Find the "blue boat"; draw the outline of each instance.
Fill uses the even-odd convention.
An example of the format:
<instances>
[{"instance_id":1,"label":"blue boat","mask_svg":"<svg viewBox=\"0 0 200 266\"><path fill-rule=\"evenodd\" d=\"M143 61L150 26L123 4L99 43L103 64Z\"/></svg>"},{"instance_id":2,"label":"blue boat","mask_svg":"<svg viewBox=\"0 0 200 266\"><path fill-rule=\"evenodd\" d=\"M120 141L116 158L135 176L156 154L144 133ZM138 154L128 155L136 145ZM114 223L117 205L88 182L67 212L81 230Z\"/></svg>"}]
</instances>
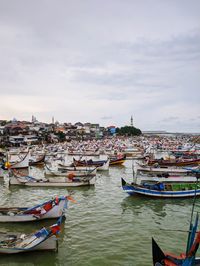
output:
<instances>
[{"instance_id":1,"label":"blue boat","mask_svg":"<svg viewBox=\"0 0 200 266\"><path fill-rule=\"evenodd\" d=\"M187 182L177 183L173 182L169 184L169 183L162 182L150 183L147 182L140 185L139 184L131 183L127 183L123 178L121 179L122 183L122 189L130 195L139 195L151 197L162 198L187 198L196 196L200 196L200 188L199 184L196 189L195 185L196 186L194 182L189 183Z\"/></svg>"}]
</instances>

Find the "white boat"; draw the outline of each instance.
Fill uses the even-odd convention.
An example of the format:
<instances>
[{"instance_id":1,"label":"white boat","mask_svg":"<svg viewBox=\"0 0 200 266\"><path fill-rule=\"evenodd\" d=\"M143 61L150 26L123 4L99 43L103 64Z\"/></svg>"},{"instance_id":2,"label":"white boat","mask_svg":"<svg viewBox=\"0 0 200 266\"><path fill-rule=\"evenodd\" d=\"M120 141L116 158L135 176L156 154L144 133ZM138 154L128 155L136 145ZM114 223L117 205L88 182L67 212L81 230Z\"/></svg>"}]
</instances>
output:
<instances>
[{"instance_id":1,"label":"white boat","mask_svg":"<svg viewBox=\"0 0 200 266\"><path fill-rule=\"evenodd\" d=\"M25 182L16 178L17 177L12 177L9 182L10 185L19 185L23 186L40 187L75 187L84 186L95 185L96 177L94 177L88 180L69 181L65 179L64 181L52 179L49 178L48 180L44 181L25 181Z\"/></svg>"},{"instance_id":2,"label":"white boat","mask_svg":"<svg viewBox=\"0 0 200 266\"><path fill-rule=\"evenodd\" d=\"M92 177L96 175L97 174L92 172L94 171L70 171L63 169L65 170L56 170L50 169L45 167L44 175L47 176L55 176L55 177L59 176L68 177L68 178L73 177L90 177L88 176Z\"/></svg>"},{"instance_id":3,"label":"white boat","mask_svg":"<svg viewBox=\"0 0 200 266\"><path fill-rule=\"evenodd\" d=\"M45 162L45 154L38 156L34 158L35 157L29 158L29 165L32 166L43 166Z\"/></svg>"},{"instance_id":4,"label":"white boat","mask_svg":"<svg viewBox=\"0 0 200 266\"><path fill-rule=\"evenodd\" d=\"M135 181L134 183L138 185L141 185L147 182L150 183L157 183L155 182L163 183L163 182L167 184L170 183L176 184L187 183L196 183L197 178L195 177L197 176L183 176L177 175L179 176L173 175L168 176L170 177L159 176L161 177L155 176L141 175L137 175L137 176L134 181Z\"/></svg>"},{"instance_id":5,"label":"white boat","mask_svg":"<svg viewBox=\"0 0 200 266\"><path fill-rule=\"evenodd\" d=\"M92 173L95 173L95 175L97 171L97 167L85 166L71 166L71 163L70 165L58 164L58 170L61 171L59 170L63 171L61 170L74 171L84 171L82 172L88 171Z\"/></svg>"},{"instance_id":6,"label":"white boat","mask_svg":"<svg viewBox=\"0 0 200 266\"><path fill-rule=\"evenodd\" d=\"M4 235L3 240L1 237L0 244L0 254L13 254L27 252L39 250L57 250L58 245L57 238L54 236L59 233L60 229L60 219L59 219L56 224L53 225L47 228L43 228L31 234L24 234L18 235L14 234L10 235Z\"/></svg>"},{"instance_id":7,"label":"white boat","mask_svg":"<svg viewBox=\"0 0 200 266\"><path fill-rule=\"evenodd\" d=\"M57 177L37 179L33 177L27 176L20 176L15 173L13 175L9 176L9 184L12 185L30 186L35 187L74 187L85 186L94 185L96 180L96 177L70 177L72 178L66 177Z\"/></svg>"},{"instance_id":8,"label":"white boat","mask_svg":"<svg viewBox=\"0 0 200 266\"><path fill-rule=\"evenodd\" d=\"M192 171L195 171L199 169L199 167L186 168L168 167L155 167L146 165L138 164L136 168L137 172L140 173L145 173L162 174L166 173L173 174L187 175L192 173Z\"/></svg>"},{"instance_id":9,"label":"white boat","mask_svg":"<svg viewBox=\"0 0 200 266\"><path fill-rule=\"evenodd\" d=\"M182 169L184 168L172 168L168 167L164 168L158 168L147 166L141 166L140 164L140 166L136 168L136 172L135 176L134 181L137 185L141 185L146 182L155 182L174 183L195 183L197 179L196 175L194 174L197 170L198 172L198 168Z\"/></svg>"},{"instance_id":10,"label":"white boat","mask_svg":"<svg viewBox=\"0 0 200 266\"><path fill-rule=\"evenodd\" d=\"M65 211L67 208L68 198L72 199L68 196L64 197L57 197L51 200L45 202L41 204L34 206L30 208L26 207L0 207L0 222L27 222L46 219L52 219L57 218L63 215L64 215Z\"/></svg>"},{"instance_id":11,"label":"white boat","mask_svg":"<svg viewBox=\"0 0 200 266\"><path fill-rule=\"evenodd\" d=\"M29 163L30 155L29 151L28 151L22 160L18 162L11 164L11 167L9 168L14 169L22 169L27 168L29 167Z\"/></svg>"}]
</instances>

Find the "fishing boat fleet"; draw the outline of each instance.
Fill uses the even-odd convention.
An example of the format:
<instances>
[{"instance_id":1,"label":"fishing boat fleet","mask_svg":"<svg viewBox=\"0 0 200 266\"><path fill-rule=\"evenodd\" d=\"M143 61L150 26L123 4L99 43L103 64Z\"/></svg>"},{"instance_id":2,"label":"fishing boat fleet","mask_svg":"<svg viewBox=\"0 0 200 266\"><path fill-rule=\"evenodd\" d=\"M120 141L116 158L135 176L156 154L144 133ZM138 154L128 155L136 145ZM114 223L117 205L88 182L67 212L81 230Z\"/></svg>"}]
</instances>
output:
<instances>
[{"instance_id":1,"label":"fishing boat fleet","mask_svg":"<svg viewBox=\"0 0 200 266\"><path fill-rule=\"evenodd\" d=\"M122 154L110 157L104 154L104 159L96 160L97 152L84 152L84 156L80 153L77 157L71 156L71 161L67 160L65 151L50 147L46 147L41 154L36 146L24 150L13 149L5 153L1 161L0 174L1 178L11 186L15 185L23 187L71 187L94 186L96 181L97 171L108 171L110 166L115 165L120 165L125 162L126 156ZM59 196L42 203L28 207L21 206L15 207L10 207L0 206L0 223L19 223L39 221L49 219L57 219L56 223L53 224L48 227L44 227L35 232L28 234L11 234L0 236L0 254L13 254L38 250L42 251L46 250L48 251L57 250L58 246L58 240L57 235L61 230L61 224L67 208L69 200L75 202L71 196ZM43 174L36 175L32 175L31 168L39 168ZM88 157L88 153L93 157Z\"/></svg>"},{"instance_id":2,"label":"fishing boat fleet","mask_svg":"<svg viewBox=\"0 0 200 266\"><path fill-rule=\"evenodd\" d=\"M4 236L4 238L0 240L0 254L13 254L39 250L56 250L57 246L57 240L55 236L60 230L60 225L59 220L57 223L47 228L43 228L33 233L29 234L23 234L19 236L17 235L12 235Z\"/></svg>"},{"instance_id":3,"label":"fishing boat fleet","mask_svg":"<svg viewBox=\"0 0 200 266\"><path fill-rule=\"evenodd\" d=\"M115 138L105 140L78 142L73 141L68 143L47 145L41 147L37 146L13 149L5 153L1 162L0 175L5 182L7 181L10 186L33 187L71 187L94 186L98 177L98 173L102 171L109 171L109 167L119 167L124 164L126 160L132 160L133 170L133 174L127 182L123 176L121 180L122 189L131 196L136 196L158 198L183 198L196 197L200 196L200 185L198 181L200 177L200 146L184 139L162 138L149 138L141 137L139 138L123 138L119 139ZM33 250L53 250L57 249L57 238L55 237L61 229L62 218L66 211L69 199L73 201L70 196L59 196L35 206L27 207L0 207L0 222L26 222L39 221L45 219L58 219L56 223L47 228L43 228L36 232L26 235L17 236L17 235L8 236L4 239L0 240L0 253L14 253L25 252ZM197 239L190 237L188 248L185 257L180 259L175 256L168 256L161 250L155 240L153 240L153 265L197 265L195 264L185 264L188 260L188 256L194 258L190 261L196 261L195 254ZM33 175L30 170L35 167L40 167L42 175ZM196 232L197 230L198 219L197 217L194 226L191 221L190 227Z\"/></svg>"},{"instance_id":4,"label":"fishing boat fleet","mask_svg":"<svg viewBox=\"0 0 200 266\"><path fill-rule=\"evenodd\" d=\"M56 223L55 223L48 227L44 227L35 232L28 234L4 234L0 238L0 254L12 254L41 250L56 251L58 246L58 240L56 236L61 230L61 224L67 208L68 202L70 200L75 201L69 196L64 196L60 197L56 197L52 199L31 207L0 207L0 223L20 223L38 221L46 219L57 219Z\"/></svg>"},{"instance_id":5,"label":"fishing boat fleet","mask_svg":"<svg viewBox=\"0 0 200 266\"><path fill-rule=\"evenodd\" d=\"M153 197L168 198L180 198L193 197L194 195L199 196L200 194L200 184L196 188L196 183L200 175L200 157L196 156L197 152L196 149L194 153L190 152L190 158L175 157L173 153L169 150L167 153L169 158L155 158L158 153L155 152L146 156L142 163L137 163L134 177L131 183L127 182L122 178L121 180L122 184L122 189L130 195L140 195ZM181 150L180 149L179 154L181 154ZM185 151L182 153L184 156Z\"/></svg>"}]
</instances>

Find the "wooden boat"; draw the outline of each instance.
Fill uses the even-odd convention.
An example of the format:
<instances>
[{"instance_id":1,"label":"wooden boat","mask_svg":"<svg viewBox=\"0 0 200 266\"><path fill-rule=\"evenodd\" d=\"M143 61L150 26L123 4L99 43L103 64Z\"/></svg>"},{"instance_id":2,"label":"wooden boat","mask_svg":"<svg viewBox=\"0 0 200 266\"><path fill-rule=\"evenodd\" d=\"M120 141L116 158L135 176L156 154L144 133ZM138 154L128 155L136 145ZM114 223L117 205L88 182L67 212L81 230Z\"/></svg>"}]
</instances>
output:
<instances>
[{"instance_id":1,"label":"wooden boat","mask_svg":"<svg viewBox=\"0 0 200 266\"><path fill-rule=\"evenodd\" d=\"M35 187L74 187L85 186L94 185L96 180L96 177L61 177L43 178L39 179L29 176L21 176L17 174L15 173L9 177L9 184L12 185L30 186Z\"/></svg>"},{"instance_id":2,"label":"wooden boat","mask_svg":"<svg viewBox=\"0 0 200 266\"><path fill-rule=\"evenodd\" d=\"M0 254L13 254L27 252L39 250L57 250L58 243L57 242L57 238L54 236L57 235L60 231L60 229L61 219L59 219L56 224L53 225L47 228L44 227L38 231L35 232L31 234L23 234L19 236L17 235L10 235L4 236L4 237L0 242Z\"/></svg>"},{"instance_id":3,"label":"wooden boat","mask_svg":"<svg viewBox=\"0 0 200 266\"><path fill-rule=\"evenodd\" d=\"M192 170L195 170L199 168L188 169L180 168L162 167L153 167L144 165L140 165L136 167L136 173L139 174L147 174L158 175L156 174L165 175L171 175L169 174L178 175L182 175L180 176L186 175L190 175L192 172Z\"/></svg>"},{"instance_id":4,"label":"wooden boat","mask_svg":"<svg viewBox=\"0 0 200 266\"><path fill-rule=\"evenodd\" d=\"M106 160L95 160L95 161L91 159L78 160L74 158L73 159L73 165L78 166L92 166L96 167L101 166L106 162L108 161Z\"/></svg>"},{"instance_id":5,"label":"wooden boat","mask_svg":"<svg viewBox=\"0 0 200 266\"><path fill-rule=\"evenodd\" d=\"M54 170L45 168L45 173L44 171L45 176L62 176L70 178L77 177L92 177L96 176L96 173L94 173L90 171L75 171L59 170Z\"/></svg>"},{"instance_id":6,"label":"wooden boat","mask_svg":"<svg viewBox=\"0 0 200 266\"><path fill-rule=\"evenodd\" d=\"M75 171L82 172L87 172L89 171L91 173L96 174L97 170L98 167L90 166L75 166L73 165L72 167L72 164L68 165L62 164L58 164L58 169L56 170L61 171L67 171L71 172L69 171L77 172Z\"/></svg>"},{"instance_id":7,"label":"wooden boat","mask_svg":"<svg viewBox=\"0 0 200 266\"><path fill-rule=\"evenodd\" d=\"M185 266L200 265L200 258L196 258L196 253L195 249L198 249L197 244L198 242L199 244L199 239L197 239L195 240L193 248L190 253L186 256L186 254L181 254L178 256L168 253L164 253L153 238L152 239L152 245L153 261L153 265L156 266ZM200 237L198 232L198 238ZM193 250L194 248L194 252Z\"/></svg>"},{"instance_id":8,"label":"wooden boat","mask_svg":"<svg viewBox=\"0 0 200 266\"><path fill-rule=\"evenodd\" d=\"M121 165L125 162L126 158L126 155L123 155L119 157L111 157L110 159L109 166L120 165Z\"/></svg>"},{"instance_id":9,"label":"wooden boat","mask_svg":"<svg viewBox=\"0 0 200 266\"><path fill-rule=\"evenodd\" d=\"M148 160L147 164L149 165L158 166L182 166L180 167L189 166L196 166L200 164L200 158L198 159L175 159L165 160L162 158L160 159Z\"/></svg>"},{"instance_id":10,"label":"wooden boat","mask_svg":"<svg viewBox=\"0 0 200 266\"><path fill-rule=\"evenodd\" d=\"M45 161L45 155L43 155L38 158L34 160L30 159L29 160L29 166L43 166Z\"/></svg>"},{"instance_id":11,"label":"wooden boat","mask_svg":"<svg viewBox=\"0 0 200 266\"><path fill-rule=\"evenodd\" d=\"M106 160L102 160L94 161L92 159L88 160L77 160L74 158L73 157L73 162L74 166L82 166L86 167L88 166L97 167L97 170L109 170L109 167L110 159Z\"/></svg>"},{"instance_id":12,"label":"wooden boat","mask_svg":"<svg viewBox=\"0 0 200 266\"><path fill-rule=\"evenodd\" d=\"M65 197L57 197L51 200L45 202L41 204L34 206L30 208L26 207L0 207L0 222L27 222L46 219L50 219L57 218L63 215L64 215L64 213L67 208L68 200L72 200L71 199L70 195Z\"/></svg>"},{"instance_id":13,"label":"wooden boat","mask_svg":"<svg viewBox=\"0 0 200 266\"><path fill-rule=\"evenodd\" d=\"M186 186L186 182L189 186L189 184L193 184L190 187L195 184L196 180L196 176L194 175L186 176L188 175L183 176L177 175L171 175L173 174L168 175L164 174L164 175L151 176L147 175L137 175L135 179L134 178L134 183L138 185L142 185L148 183L146 184L152 185L156 183L166 183L164 184L168 185L168 190L170 185L172 188L173 186L183 184L181 183L185 183L185 188ZM179 188L184 189L184 185Z\"/></svg>"},{"instance_id":14,"label":"wooden boat","mask_svg":"<svg viewBox=\"0 0 200 266\"><path fill-rule=\"evenodd\" d=\"M11 164L10 168L13 169L25 169L26 167L26 170L29 166L29 161L30 155L29 151L28 151L22 160L18 162Z\"/></svg>"},{"instance_id":15,"label":"wooden boat","mask_svg":"<svg viewBox=\"0 0 200 266\"><path fill-rule=\"evenodd\" d=\"M170 151L171 153L172 154L177 158L178 157L184 157L182 158L186 157L190 158L190 157L194 156L194 158L199 155L200 155L199 150L174 150Z\"/></svg>"},{"instance_id":16,"label":"wooden boat","mask_svg":"<svg viewBox=\"0 0 200 266\"><path fill-rule=\"evenodd\" d=\"M180 254L180 256L177 256L173 254L168 253L164 253L153 238L152 239L152 245L153 265L156 266L177 266L175 265L183 266L187 266L200 265L200 258L196 258L196 254L199 247L200 241L200 232L197 232L198 222L199 217L197 213L194 223L192 222L193 216L194 206L194 202L193 204L192 213L191 218L188 235L186 251L185 253Z\"/></svg>"},{"instance_id":17,"label":"wooden boat","mask_svg":"<svg viewBox=\"0 0 200 266\"><path fill-rule=\"evenodd\" d=\"M140 185L139 185L135 183L128 184L122 177L122 187L125 192L126 192L130 195L139 195L151 197L162 198L184 198L193 197L194 195L199 196L200 196L200 187L199 184L197 190L195 187L195 183L193 182L187 183L189 182L173 183L175 182L167 183L163 182L147 183Z\"/></svg>"}]
</instances>

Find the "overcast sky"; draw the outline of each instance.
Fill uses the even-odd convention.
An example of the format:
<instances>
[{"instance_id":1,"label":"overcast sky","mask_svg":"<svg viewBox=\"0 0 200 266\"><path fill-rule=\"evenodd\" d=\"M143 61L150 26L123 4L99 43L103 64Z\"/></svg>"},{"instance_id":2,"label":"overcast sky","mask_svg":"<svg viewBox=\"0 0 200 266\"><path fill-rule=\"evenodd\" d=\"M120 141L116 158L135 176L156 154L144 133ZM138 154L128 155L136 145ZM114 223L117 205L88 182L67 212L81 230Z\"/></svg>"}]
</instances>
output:
<instances>
[{"instance_id":1,"label":"overcast sky","mask_svg":"<svg viewBox=\"0 0 200 266\"><path fill-rule=\"evenodd\" d=\"M103 126L114 125L118 126L129 125L132 114L135 126L143 130L158 130L194 132L200 131L200 1L196 0L36 0L32 1L24 0L0 0L0 119L11 119L15 117L19 120L31 120L32 114L40 121L51 122L53 116L60 122L88 122L99 123Z\"/></svg>"}]
</instances>

